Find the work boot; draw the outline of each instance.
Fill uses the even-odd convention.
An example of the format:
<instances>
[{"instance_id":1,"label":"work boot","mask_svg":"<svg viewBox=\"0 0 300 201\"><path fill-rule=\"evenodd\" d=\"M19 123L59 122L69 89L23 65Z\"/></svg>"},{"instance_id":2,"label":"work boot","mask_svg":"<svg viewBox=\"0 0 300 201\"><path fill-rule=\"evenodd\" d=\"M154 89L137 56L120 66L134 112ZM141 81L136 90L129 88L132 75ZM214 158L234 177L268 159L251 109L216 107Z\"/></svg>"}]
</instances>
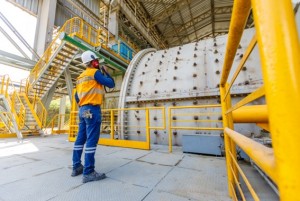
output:
<instances>
[{"instance_id":1,"label":"work boot","mask_svg":"<svg viewBox=\"0 0 300 201\"><path fill-rule=\"evenodd\" d=\"M79 175L83 173L83 166L81 163L80 166L74 169L73 170L71 176L74 177Z\"/></svg>"},{"instance_id":2,"label":"work boot","mask_svg":"<svg viewBox=\"0 0 300 201\"><path fill-rule=\"evenodd\" d=\"M87 175L83 175L83 179L82 182L85 183L93 181L96 181L101 180L106 178L106 175L103 173L98 173L95 171Z\"/></svg>"}]
</instances>

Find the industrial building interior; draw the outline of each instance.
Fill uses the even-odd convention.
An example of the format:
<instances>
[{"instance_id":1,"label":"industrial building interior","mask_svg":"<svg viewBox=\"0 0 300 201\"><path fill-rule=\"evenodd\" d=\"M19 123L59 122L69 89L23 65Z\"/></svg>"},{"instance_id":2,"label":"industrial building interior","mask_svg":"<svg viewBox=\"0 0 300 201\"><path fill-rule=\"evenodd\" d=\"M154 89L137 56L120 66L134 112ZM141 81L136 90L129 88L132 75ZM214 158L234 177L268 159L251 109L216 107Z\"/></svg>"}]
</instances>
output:
<instances>
[{"instance_id":1,"label":"industrial building interior","mask_svg":"<svg viewBox=\"0 0 300 201\"><path fill-rule=\"evenodd\" d=\"M0 201L36 200L41 201L67 200L154 201L225 201L229 200L294 201L300 200L299 146L300 82L300 21L299 0L73 0L2 0L0 7ZM101 106L102 121L96 155L95 169L106 174L106 179L85 184L81 182L82 177L71 177L73 148L78 132L78 106L74 97L77 78L86 68L81 59L82 52L91 51L103 61L115 83L114 89L105 88L104 102Z\"/></svg>"}]
</instances>

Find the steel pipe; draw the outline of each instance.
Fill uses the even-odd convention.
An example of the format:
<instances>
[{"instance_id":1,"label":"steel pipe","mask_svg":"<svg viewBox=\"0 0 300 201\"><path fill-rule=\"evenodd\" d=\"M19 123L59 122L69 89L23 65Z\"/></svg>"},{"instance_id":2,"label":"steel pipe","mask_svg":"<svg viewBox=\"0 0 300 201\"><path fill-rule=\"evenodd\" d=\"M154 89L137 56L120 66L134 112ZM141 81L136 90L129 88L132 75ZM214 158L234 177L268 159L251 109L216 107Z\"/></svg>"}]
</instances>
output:
<instances>
[{"instance_id":1,"label":"steel pipe","mask_svg":"<svg viewBox=\"0 0 300 201\"><path fill-rule=\"evenodd\" d=\"M276 173L274 152L272 148L269 148L233 130L225 127L224 132L225 130L225 135L228 135L245 153L264 171L265 171L268 176L276 183L278 183L278 178Z\"/></svg>"},{"instance_id":2,"label":"steel pipe","mask_svg":"<svg viewBox=\"0 0 300 201\"><path fill-rule=\"evenodd\" d=\"M234 123L268 123L268 113L267 106L265 105L255 105L251 106L244 106L232 112Z\"/></svg>"},{"instance_id":3,"label":"steel pipe","mask_svg":"<svg viewBox=\"0 0 300 201\"><path fill-rule=\"evenodd\" d=\"M224 62L220 84L222 86L224 86L228 78L236 53L238 47L247 21L247 19L250 13L251 5L251 1L249 0L241 0L237 1L234 1L234 5L233 8L231 21L229 31L228 39L226 49L225 61Z\"/></svg>"}]
</instances>

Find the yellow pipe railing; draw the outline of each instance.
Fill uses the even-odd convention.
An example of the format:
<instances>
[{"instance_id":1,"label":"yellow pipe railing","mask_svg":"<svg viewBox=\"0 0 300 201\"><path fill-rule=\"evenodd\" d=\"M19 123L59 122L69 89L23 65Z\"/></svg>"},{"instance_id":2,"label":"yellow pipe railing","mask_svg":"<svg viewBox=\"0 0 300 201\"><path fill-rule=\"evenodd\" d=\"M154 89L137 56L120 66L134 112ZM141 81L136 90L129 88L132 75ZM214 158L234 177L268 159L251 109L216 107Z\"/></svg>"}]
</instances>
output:
<instances>
[{"instance_id":1,"label":"yellow pipe railing","mask_svg":"<svg viewBox=\"0 0 300 201\"><path fill-rule=\"evenodd\" d=\"M3 75L5 76L0 76L1 84L0 90L0 94L3 94L8 102L11 109L11 112L16 121L19 130L23 128L25 123L25 114L26 112L25 107L22 102L13 84L8 75Z\"/></svg>"},{"instance_id":2,"label":"yellow pipe railing","mask_svg":"<svg viewBox=\"0 0 300 201\"><path fill-rule=\"evenodd\" d=\"M220 130L221 131L223 130L223 126L218 128L219 127L203 127L183 126L174 126L173 123L192 123L190 122L197 123L204 123L218 122L222 123L222 121L216 120L180 120L174 119L172 118L174 114L173 113L174 110L179 110L183 109L185 110L189 109L193 109L192 113L186 113L186 111L183 113L177 113L176 112L176 116L187 117L199 116L203 116L203 114L199 112L200 113L195 113L194 109L213 108L217 108L222 106L220 105L198 105L196 106L179 106L169 107L168 110L168 116L169 132L168 130L169 136L169 152L172 152L172 143L173 145L172 138L172 130L176 130L174 129L181 130L205 130L216 131ZM222 114L220 113L215 113L217 112L209 113L205 112L205 114L213 114L213 116L216 116L216 114Z\"/></svg>"},{"instance_id":3,"label":"yellow pipe railing","mask_svg":"<svg viewBox=\"0 0 300 201\"><path fill-rule=\"evenodd\" d=\"M17 134L10 132L14 130L13 124L12 122L13 114L8 112L0 112L0 116L4 119L0 118L0 138L11 137L15 137L16 135Z\"/></svg>"},{"instance_id":4,"label":"yellow pipe railing","mask_svg":"<svg viewBox=\"0 0 300 201\"><path fill-rule=\"evenodd\" d=\"M267 106L265 105L254 105L252 106L244 106L232 112L233 121L237 123L268 123L268 113Z\"/></svg>"},{"instance_id":5,"label":"yellow pipe railing","mask_svg":"<svg viewBox=\"0 0 300 201\"><path fill-rule=\"evenodd\" d=\"M251 2L248 0L240 0L238 1L234 1L234 5L233 8L231 21L229 31L228 39L226 49L225 61L224 62L222 73L220 84L222 86L224 86L226 82L230 72L237 49L239 45L240 40L242 36L243 31L246 24L246 21L250 13L251 6Z\"/></svg>"},{"instance_id":6,"label":"yellow pipe railing","mask_svg":"<svg viewBox=\"0 0 300 201\"><path fill-rule=\"evenodd\" d=\"M150 130L152 129L161 130L166 128L165 117L165 107L151 107L149 108L132 108L110 109L104 109L101 111L103 116L109 115L109 121L102 121L102 125L105 124L110 126L110 139L104 138L100 138L98 143L102 145L117 146L143 149L150 150ZM115 119L115 113L121 114L121 111L144 111L144 115L145 123L144 127L145 129L145 141L126 140L120 139L115 139L115 129L117 125L118 130L120 125L116 124ZM72 101L72 109L70 118L70 122L69 141L75 141L76 136L78 131L78 112L76 106L75 101ZM151 111L155 110L160 110L162 113L162 126L151 126L150 115ZM140 124L139 126L127 126L130 127L136 127L141 128ZM143 134L135 134L140 136ZM127 135L132 135L131 133Z\"/></svg>"},{"instance_id":7,"label":"yellow pipe railing","mask_svg":"<svg viewBox=\"0 0 300 201\"><path fill-rule=\"evenodd\" d=\"M230 83L227 91L224 98L226 98L232 86L238 75L241 71L243 69L244 65L246 62L251 53L255 46L257 42L257 38L256 35L254 35L245 53L242 58L242 59L239 64L236 70Z\"/></svg>"},{"instance_id":8,"label":"yellow pipe railing","mask_svg":"<svg viewBox=\"0 0 300 201\"><path fill-rule=\"evenodd\" d=\"M261 169L265 171L265 172L272 180L276 182L278 181L275 170L275 166L274 153L272 148L269 148L239 133L228 128L223 129L227 135L252 159Z\"/></svg>"},{"instance_id":9,"label":"yellow pipe railing","mask_svg":"<svg viewBox=\"0 0 300 201\"><path fill-rule=\"evenodd\" d=\"M225 145L229 195L236 201L236 187L241 190L238 182L236 169L244 180L254 200L260 200L250 184L246 176L242 171L237 162L235 152L235 143L250 156L250 157L278 186L280 194L280 200L289 201L300 200L298 194L300 190L300 183L297 181L300 176L299 168L300 164L298 147L300 139L298 126L299 122L300 107L296 107L300 102L300 48L291 1L287 0L264 1L256 0L243 0L239 1L234 1L234 5L225 57L220 84L220 91L222 103L223 122L225 135ZM230 99L230 89L255 45L257 40L261 58L263 79L265 84L232 107ZM257 33L253 38L250 43L243 58L233 76L230 85L226 84L243 31L246 20L252 4L255 25ZM266 147L234 131L233 126L233 122L256 123L270 130L272 141L272 148ZM253 106L243 106L263 96L265 96L267 105Z\"/></svg>"},{"instance_id":10,"label":"yellow pipe railing","mask_svg":"<svg viewBox=\"0 0 300 201\"><path fill-rule=\"evenodd\" d=\"M237 103L229 109L226 111L226 115L227 114L247 104L255 100L264 96L265 94L265 90L263 85L262 87L261 87L253 92Z\"/></svg>"},{"instance_id":11,"label":"yellow pipe railing","mask_svg":"<svg viewBox=\"0 0 300 201\"><path fill-rule=\"evenodd\" d=\"M47 133L50 128L51 135L52 134L57 134L68 133L69 129L69 124L70 124L69 120L71 119L67 118L71 115L67 114L57 114L53 116L53 117L44 128L46 131Z\"/></svg>"},{"instance_id":12,"label":"yellow pipe railing","mask_svg":"<svg viewBox=\"0 0 300 201\"><path fill-rule=\"evenodd\" d=\"M249 190L255 201L259 201L259 199L255 191L250 183L248 179L242 170L239 166L237 162L236 158L230 151L229 154L234 164L237 168L240 174L244 180L246 185ZM235 178L237 177L236 173L234 173L234 171L231 165L230 164L230 169L232 172ZM234 191L235 196L236 198L236 194Z\"/></svg>"},{"instance_id":13,"label":"yellow pipe railing","mask_svg":"<svg viewBox=\"0 0 300 201\"><path fill-rule=\"evenodd\" d=\"M33 97L28 98L29 101L33 110L36 114L36 115L38 118L40 122L40 125L38 125L42 128L44 128L46 125L47 111L40 99L36 96L35 97L31 98Z\"/></svg>"}]
</instances>

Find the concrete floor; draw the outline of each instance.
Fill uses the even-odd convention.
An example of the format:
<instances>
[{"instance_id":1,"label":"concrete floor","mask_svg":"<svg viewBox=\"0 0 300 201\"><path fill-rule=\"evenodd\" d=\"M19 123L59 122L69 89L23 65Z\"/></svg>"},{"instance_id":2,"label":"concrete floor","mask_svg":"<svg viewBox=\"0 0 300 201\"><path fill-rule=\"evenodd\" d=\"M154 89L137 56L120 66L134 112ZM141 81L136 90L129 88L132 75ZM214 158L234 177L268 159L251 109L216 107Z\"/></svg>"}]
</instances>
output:
<instances>
[{"instance_id":1,"label":"concrete floor","mask_svg":"<svg viewBox=\"0 0 300 201\"><path fill-rule=\"evenodd\" d=\"M71 177L71 162L73 143L67 142L67 135L58 135L54 136L26 138L22 144L16 142L16 139L0 139L0 201L60 201L64 200L81 201L93 201L97 200L110 201L184 201L192 200L199 201L227 201L231 200L228 196L225 162L224 158L204 156L191 154L183 154L180 147L175 147L173 153L168 153L168 147L153 145L152 150L148 151L124 148L102 146L98 146L96 154L96 170L105 173L109 177L104 180L82 184L81 182L82 176ZM278 200L278 199L263 180L259 179L258 174L252 171L251 178L255 180L257 189L264 189L261 195L267 200Z\"/></svg>"}]
</instances>

